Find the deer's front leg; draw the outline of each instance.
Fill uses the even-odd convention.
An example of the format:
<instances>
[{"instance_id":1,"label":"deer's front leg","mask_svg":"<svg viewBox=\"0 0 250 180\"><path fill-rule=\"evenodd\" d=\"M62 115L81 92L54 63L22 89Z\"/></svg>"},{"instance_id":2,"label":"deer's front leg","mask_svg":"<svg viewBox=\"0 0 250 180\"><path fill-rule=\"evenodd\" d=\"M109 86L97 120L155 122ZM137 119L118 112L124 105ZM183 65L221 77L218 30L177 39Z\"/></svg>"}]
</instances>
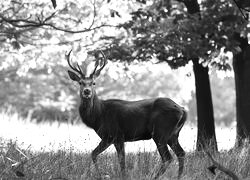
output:
<instances>
[{"instance_id":1,"label":"deer's front leg","mask_svg":"<svg viewBox=\"0 0 250 180\"><path fill-rule=\"evenodd\" d=\"M105 150L111 145L111 144L112 143L102 140L101 141L97 147L92 151L91 156L96 169L99 177L101 177L101 176L97 163L97 156Z\"/></svg>"}]
</instances>

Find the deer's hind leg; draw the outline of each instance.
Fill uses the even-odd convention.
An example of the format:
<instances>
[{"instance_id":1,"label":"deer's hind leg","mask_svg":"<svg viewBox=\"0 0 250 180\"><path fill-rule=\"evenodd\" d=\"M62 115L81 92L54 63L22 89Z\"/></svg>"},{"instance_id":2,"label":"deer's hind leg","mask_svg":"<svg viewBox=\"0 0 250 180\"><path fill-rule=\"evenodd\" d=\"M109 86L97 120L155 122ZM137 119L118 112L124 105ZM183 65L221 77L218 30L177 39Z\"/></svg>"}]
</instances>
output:
<instances>
[{"instance_id":1,"label":"deer's hind leg","mask_svg":"<svg viewBox=\"0 0 250 180\"><path fill-rule=\"evenodd\" d=\"M182 173L183 173L184 166L184 162L185 152L180 145L178 139L178 135L173 135L169 141L168 142L169 145L176 155L178 159L179 168L178 173L178 179L180 178Z\"/></svg>"},{"instance_id":2,"label":"deer's hind leg","mask_svg":"<svg viewBox=\"0 0 250 180\"><path fill-rule=\"evenodd\" d=\"M154 123L153 128L152 137L155 142L160 155L162 160L162 165L155 178L155 179L162 175L164 173L171 162L172 158L171 153L170 153L167 145L175 130L176 122L177 124L176 117L177 116L175 111L171 111L163 112L161 111L160 113L158 112L154 114L152 121L156 123ZM166 118L166 117L168 117L167 121Z\"/></svg>"},{"instance_id":3,"label":"deer's hind leg","mask_svg":"<svg viewBox=\"0 0 250 180\"><path fill-rule=\"evenodd\" d=\"M177 124L174 132L171 136L171 137L168 141L168 145L169 145L176 155L178 159L179 164L178 179L180 178L182 173L183 173L184 166L184 162L185 152L182 148L178 141L179 133L185 122L187 117L187 114L184 109L180 119Z\"/></svg>"},{"instance_id":4,"label":"deer's hind leg","mask_svg":"<svg viewBox=\"0 0 250 180\"><path fill-rule=\"evenodd\" d=\"M155 179L159 178L162 174L163 175L166 170L172 159L172 157L170 153L167 145L167 141L166 137L160 135L160 133L154 133L153 138L153 139L156 144L157 148L162 160L162 163L160 168L157 172L154 178Z\"/></svg>"}]
</instances>

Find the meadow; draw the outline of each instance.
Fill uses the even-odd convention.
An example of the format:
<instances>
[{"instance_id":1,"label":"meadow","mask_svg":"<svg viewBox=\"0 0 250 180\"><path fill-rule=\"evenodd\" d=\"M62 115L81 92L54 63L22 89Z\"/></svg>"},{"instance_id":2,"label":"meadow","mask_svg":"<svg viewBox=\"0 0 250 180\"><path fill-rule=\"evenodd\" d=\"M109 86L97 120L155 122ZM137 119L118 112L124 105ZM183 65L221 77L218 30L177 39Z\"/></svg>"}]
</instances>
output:
<instances>
[{"instance_id":1,"label":"meadow","mask_svg":"<svg viewBox=\"0 0 250 180\"><path fill-rule=\"evenodd\" d=\"M0 130L0 179L63 179L67 180L76 179L97 179L97 174L90 157L90 153L98 143L99 139L93 131L81 124L60 123L56 122L50 123L42 123L38 124L31 120L21 118L15 113L0 112L1 123ZM140 179L144 180L151 179L160 165L160 158L153 141L141 141L126 144L126 163L127 179ZM231 149L234 145L235 131L235 126L229 127L217 127L216 132L220 154L213 155L218 161L235 172L241 177L245 177L250 176L249 167L250 163L249 148L244 148L243 150ZM196 130L194 125L186 124L180 134L180 142L187 154L185 160L185 167L183 175L181 179L214 179L215 176L208 171L207 167L212 164L211 160L204 154L200 152L195 152ZM119 169L118 160L113 146L99 156L98 161L103 179L119 179ZM174 155L174 159L161 179L177 179L178 163ZM227 179L223 173L220 173L217 179Z\"/></svg>"}]
</instances>

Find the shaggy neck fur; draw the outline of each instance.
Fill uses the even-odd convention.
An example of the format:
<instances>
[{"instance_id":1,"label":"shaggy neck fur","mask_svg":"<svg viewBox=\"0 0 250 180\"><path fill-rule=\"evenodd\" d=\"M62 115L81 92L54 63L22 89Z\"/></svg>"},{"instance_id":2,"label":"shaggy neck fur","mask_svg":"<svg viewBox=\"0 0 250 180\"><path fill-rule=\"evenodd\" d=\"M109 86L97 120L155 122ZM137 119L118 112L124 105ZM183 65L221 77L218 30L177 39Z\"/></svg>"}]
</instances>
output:
<instances>
[{"instance_id":1,"label":"shaggy neck fur","mask_svg":"<svg viewBox=\"0 0 250 180\"><path fill-rule=\"evenodd\" d=\"M82 120L85 124L91 128L96 129L98 129L101 116L102 106L102 101L98 99L98 98L95 92L92 97L88 99L81 96L81 103L79 108L79 112Z\"/></svg>"}]
</instances>

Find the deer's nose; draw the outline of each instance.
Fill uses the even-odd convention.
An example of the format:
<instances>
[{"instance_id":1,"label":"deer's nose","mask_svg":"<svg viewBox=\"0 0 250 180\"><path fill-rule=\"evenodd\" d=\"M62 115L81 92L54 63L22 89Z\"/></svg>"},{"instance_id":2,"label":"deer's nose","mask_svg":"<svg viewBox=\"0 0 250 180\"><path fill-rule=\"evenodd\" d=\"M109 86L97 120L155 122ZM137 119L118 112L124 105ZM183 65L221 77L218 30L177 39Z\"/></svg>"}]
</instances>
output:
<instances>
[{"instance_id":1,"label":"deer's nose","mask_svg":"<svg viewBox=\"0 0 250 180\"><path fill-rule=\"evenodd\" d=\"M91 91L90 89L84 89L84 91L83 91L85 95L90 95Z\"/></svg>"}]
</instances>

